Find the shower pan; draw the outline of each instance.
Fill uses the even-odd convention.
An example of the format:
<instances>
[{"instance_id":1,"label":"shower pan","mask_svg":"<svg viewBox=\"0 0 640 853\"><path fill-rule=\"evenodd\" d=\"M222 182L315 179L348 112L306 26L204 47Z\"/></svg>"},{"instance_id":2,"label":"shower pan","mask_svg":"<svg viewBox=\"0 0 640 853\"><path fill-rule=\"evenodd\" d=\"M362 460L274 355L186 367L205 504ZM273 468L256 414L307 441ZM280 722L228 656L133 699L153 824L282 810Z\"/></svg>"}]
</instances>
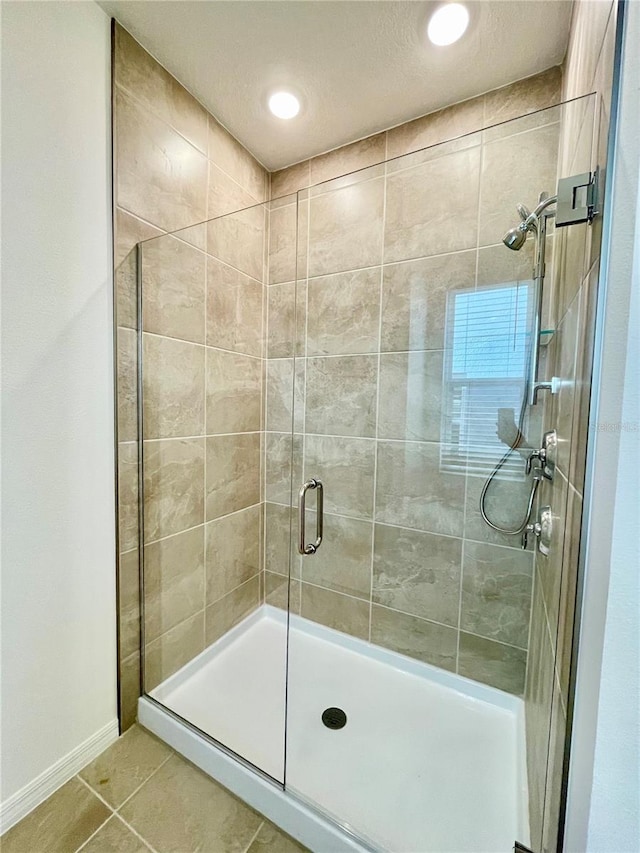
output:
<instances>
[{"instance_id":1,"label":"shower pan","mask_svg":"<svg viewBox=\"0 0 640 853\"><path fill-rule=\"evenodd\" d=\"M590 97L538 111L138 245L138 405L143 685L138 719L151 730L314 851L506 851L518 844L542 852L554 777L551 709L541 699L552 691L557 667L541 664L544 642L559 657L560 583L549 567L562 565L557 531L563 526L562 452L554 482L539 473L542 435L573 416L557 404L550 373L564 311L561 296L566 258L586 250L575 233L551 222L558 173L591 172L594 105ZM540 502L550 504L555 531L546 555L535 536L521 543L522 530L534 530ZM532 214L520 204L547 192ZM527 168L504 169L510 157ZM512 228L517 203L523 223Z\"/></svg>"}]
</instances>

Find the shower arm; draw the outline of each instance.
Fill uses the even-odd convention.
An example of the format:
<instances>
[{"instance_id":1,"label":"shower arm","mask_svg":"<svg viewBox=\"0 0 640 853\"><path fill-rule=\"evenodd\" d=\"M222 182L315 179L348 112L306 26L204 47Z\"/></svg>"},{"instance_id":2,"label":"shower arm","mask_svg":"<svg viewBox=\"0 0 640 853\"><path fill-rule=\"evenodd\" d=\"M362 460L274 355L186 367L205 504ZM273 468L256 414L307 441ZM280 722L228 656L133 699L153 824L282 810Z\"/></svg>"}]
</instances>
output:
<instances>
[{"instance_id":1,"label":"shower arm","mask_svg":"<svg viewBox=\"0 0 640 853\"><path fill-rule=\"evenodd\" d=\"M549 382L540 382L538 377L539 369L539 354L543 304L543 284L545 273L546 235L547 219L555 216L556 211L547 209L557 201L557 196L552 196L542 200L525 221L525 225L535 228L536 244L535 263L533 271L535 290L534 298L535 304L533 322L530 366L528 404L536 406L539 392L543 390L549 390L555 394L557 380L553 379Z\"/></svg>"}]
</instances>

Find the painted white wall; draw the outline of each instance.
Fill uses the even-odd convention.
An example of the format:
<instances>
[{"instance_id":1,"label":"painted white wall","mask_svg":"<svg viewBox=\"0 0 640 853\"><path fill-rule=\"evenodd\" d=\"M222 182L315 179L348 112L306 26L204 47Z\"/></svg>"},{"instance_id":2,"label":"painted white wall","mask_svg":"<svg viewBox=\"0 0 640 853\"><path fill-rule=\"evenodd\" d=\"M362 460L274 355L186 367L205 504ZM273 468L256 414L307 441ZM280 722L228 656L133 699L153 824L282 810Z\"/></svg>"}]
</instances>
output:
<instances>
[{"instance_id":1,"label":"painted white wall","mask_svg":"<svg viewBox=\"0 0 640 853\"><path fill-rule=\"evenodd\" d=\"M116 666L112 315L110 181L110 22L94 2L54 2L2 2L2 519L1 798L4 803L113 723L116 716Z\"/></svg>"},{"instance_id":2,"label":"painted white wall","mask_svg":"<svg viewBox=\"0 0 640 853\"><path fill-rule=\"evenodd\" d=\"M596 399L592 494L587 497L589 529L586 550L586 571L568 801L566 849L572 853L636 853L640 848L640 539L638 532L640 505L640 123L640 3L627 3L617 144L613 175L612 215L606 276L607 286L598 395Z\"/></svg>"}]
</instances>

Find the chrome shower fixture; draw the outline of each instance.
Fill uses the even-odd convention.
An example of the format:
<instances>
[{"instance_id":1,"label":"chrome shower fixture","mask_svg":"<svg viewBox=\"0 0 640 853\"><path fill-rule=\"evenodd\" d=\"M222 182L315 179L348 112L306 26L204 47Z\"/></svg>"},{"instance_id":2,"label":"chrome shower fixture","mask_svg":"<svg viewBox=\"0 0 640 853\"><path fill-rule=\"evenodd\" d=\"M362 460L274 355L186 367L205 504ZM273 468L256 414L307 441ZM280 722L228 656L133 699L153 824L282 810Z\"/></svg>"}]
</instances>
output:
<instances>
[{"instance_id":1,"label":"chrome shower fixture","mask_svg":"<svg viewBox=\"0 0 640 853\"><path fill-rule=\"evenodd\" d=\"M529 232L537 233L541 214L546 211L545 216L554 216L556 211L547 211L547 207L557 202L557 196L541 197L539 203L533 212L529 212L525 205L518 203L516 207L520 216L522 221L516 226L508 231L503 238L504 244L510 249L517 251L522 248L527 238Z\"/></svg>"}]
</instances>

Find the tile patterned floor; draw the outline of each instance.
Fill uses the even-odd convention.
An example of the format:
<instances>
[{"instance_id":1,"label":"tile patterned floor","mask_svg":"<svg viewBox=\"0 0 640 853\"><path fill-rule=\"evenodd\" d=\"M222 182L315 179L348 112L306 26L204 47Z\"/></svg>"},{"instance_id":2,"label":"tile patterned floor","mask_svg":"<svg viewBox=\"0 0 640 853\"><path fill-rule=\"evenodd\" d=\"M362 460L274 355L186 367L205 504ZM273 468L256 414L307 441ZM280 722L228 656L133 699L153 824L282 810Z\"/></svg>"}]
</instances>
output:
<instances>
[{"instance_id":1,"label":"tile patterned floor","mask_svg":"<svg viewBox=\"0 0 640 853\"><path fill-rule=\"evenodd\" d=\"M4 853L149 853L306 853L304 848L141 727L134 727L1 838L0 848Z\"/></svg>"}]
</instances>

